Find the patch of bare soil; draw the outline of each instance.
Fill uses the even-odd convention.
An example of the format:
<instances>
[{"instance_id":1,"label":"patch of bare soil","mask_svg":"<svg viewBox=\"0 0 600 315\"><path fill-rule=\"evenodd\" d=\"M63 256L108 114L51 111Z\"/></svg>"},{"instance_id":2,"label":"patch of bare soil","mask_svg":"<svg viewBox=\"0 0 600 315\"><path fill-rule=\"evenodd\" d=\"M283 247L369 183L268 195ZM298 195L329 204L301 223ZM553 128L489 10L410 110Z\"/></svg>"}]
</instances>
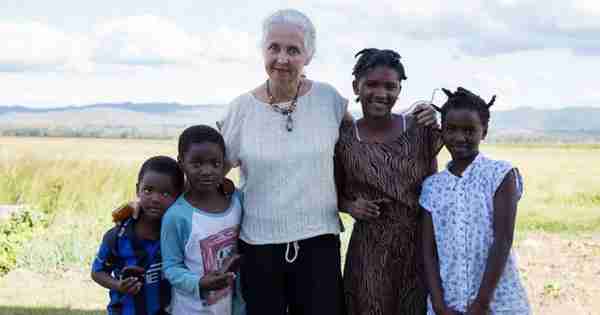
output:
<instances>
[{"instance_id":1,"label":"patch of bare soil","mask_svg":"<svg viewBox=\"0 0 600 315\"><path fill-rule=\"evenodd\" d=\"M516 250L519 268L527 289L530 301L534 314L553 315L593 315L600 315L600 234L573 237L544 233L528 233L526 238L517 245Z\"/></svg>"},{"instance_id":2,"label":"patch of bare soil","mask_svg":"<svg viewBox=\"0 0 600 315\"><path fill-rule=\"evenodd\" d=\"M530 232L515 248L522 279L525 284L534 314L547 315L600 315L600 234L581 236L565 236L557 234L537 233ZM88 270L72 270L57 274L44 275L21 269L17 269L0 279L0 305L9 305L30 307L39 305L86 309L103 309L107 302L107 291L91 281Z\"/></svg>"}]
</instances>

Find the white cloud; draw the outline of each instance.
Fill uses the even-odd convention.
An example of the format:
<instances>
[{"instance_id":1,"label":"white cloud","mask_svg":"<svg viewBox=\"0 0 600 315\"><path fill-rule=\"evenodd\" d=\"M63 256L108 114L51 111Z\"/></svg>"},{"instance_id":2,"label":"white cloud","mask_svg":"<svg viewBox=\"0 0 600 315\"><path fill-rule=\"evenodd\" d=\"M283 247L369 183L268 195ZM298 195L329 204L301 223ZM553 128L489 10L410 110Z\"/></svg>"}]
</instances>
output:
<instances>
[{"instance_id":1,"label":"white cloud","mask_svg":"<svg viewBox=\"0 0 600 315\"><path fill-rule=\"evenodd\" d=\"M88 73L104 73L127 72L129 67L194 66L203 65L207 62L222 63L228 62L239 63L255 62L260 59L257 42L248 32L235 30L226 26L220 26L214 30L196 33L187 32L173 21L163 17L148 15L123 17L99 23L94 27L94 32L87 34L70 34L43 23L33 21L15 22L0 22L0 37L5 45L0 52L0 72L18 72L45 71Z\"/></svg>"},{"instance_id":2,"label":"white cloud","mask_svg":"<svg viewBox=\"0 0 600 315\"><path fill-rule=\"evenodd\" d=\"M156 65L172 64L180 62L188 57L198 54L203 50L202 42L196 40L189 34L180 28L173 22L164 18L149 15L120 18L98 25L94 34L96 45L93 58L96 63L138 65L145 65L149 66Z\"/></svg>"},{"instance_id":3,"label":"white cloud","mask_svg":"<svg viewBox=\"0 0 600 315\"><path fill-rule=\"evenodd\" d=\"M0 37L3 42L3 47L0 51L0 72L56 71L60 71L83 64L82 57L85 53L82 48L83 44L81 39L74 35L66 33L51 27L45 24L33 21L27 21L23 22L0 22Z\"/></svg>"},{"instance_id":4,"label":"white cloud","mask_svg":"<svg viewBox=\"0 0 600 315\"><path fill-rule=\"evenodd\" d=\"M95 62L102 64L119 64L137 66L186 65L197 64L199 59L207 59L217 62L246 62L252 57L250 36L245 31L236 31L222 26L214 31L199 33L189 33L174 22L166 18L152 15L144 15L142 16L133 16L112 20L99 25L95 33L96 47L93 58Z\"/></svg>"},{"instance_id":5,"label":"white cloud","mask_svg":"<svg viewBox=\"0 0 600 315\"><path fill-rule=\"evenodd\" d=\"M433 0L426 0L399 3L393 0L378 0L376 8L372 3L349 0L343 4L331 5L330 10L351 13L351 28L345 31L360 30L364 32L385 34L391 38L399 33L414 40L453 40L466 55L485 56L531 50L551 48L567 48L577 54L590 55L600 55L600 41L598 37L600 30L600 2L588 0L491 0L487 1L469 0L450 3Z\"/></svg>"},{"instance_id":6,"label":"white cloud","mask_svg":"<svg viewBox=\"0 0 600 315\"><path fill-rule=\"evenodd\" d=\"M488 99L493 94L498 94L497 109L523 105L540 106L567 106L581 104L600 104L598 94L582 88L594 84L600 56L600 1L585 0L466 0L449 3L436 0L401 1L383 0L372 3L361 0L296 0L263 2L241 6L226 0L207 7L204 3L188 0L152 4L132 3L123 4L114 0L107 0L100 4L80 6L76 11L68 1L51 6L56 10L35 8L44 15L26 10L14 12L0 4L0 37L4 45L0 53L0 86L4 87L0 104L32 104L40 106L120 101L176 101L186 103L225 103L237 95L253 88L266 78L258 46L261 19L279 7L295 7L306 13L317 26L317 55L306 70L310 78L332 84L345 96L352 99L351 75L355 52L366 47L390 48L399 51L407 68L409 80L405 81L399 107L406 107L416 100L428 98L433 88L464 86ZM28 21L14 21L15 15ZM66 15L79 18L65 19Z\"/></svg>"}]
</instances>

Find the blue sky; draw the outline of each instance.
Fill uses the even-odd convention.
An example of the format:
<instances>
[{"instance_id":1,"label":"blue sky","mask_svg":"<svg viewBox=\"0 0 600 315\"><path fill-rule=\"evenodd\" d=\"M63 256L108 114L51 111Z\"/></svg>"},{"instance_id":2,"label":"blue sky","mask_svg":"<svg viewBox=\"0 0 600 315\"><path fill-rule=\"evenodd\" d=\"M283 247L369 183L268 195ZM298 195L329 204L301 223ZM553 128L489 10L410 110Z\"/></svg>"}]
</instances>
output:
<instances>
[{"instance_id":1,"label":"blue sky","mask_svg":"<svg viewBox=\"0 0 600 315\"><path fill-rule=\"evenodd\" d=\"M497 109L506 109L521 106L552 108L571 106L600 106L600 92L596 76L600 69L600 2L592 0L494 0L482 1L458 0L450 2L426 0L412 1L380 0L375 2L352 0L337 1L317 0L295 1L213 1L181 0L163 1L139 0L65 1L0 0L0 39L4 43L0 53L0 105L23 105L37 107L130 101L134 102L167 101L187 104L224 103L261 83L266 78L258 45L262 18L279 8L296 8L306 13L317 27L317 49L315 57L306 70L309 78L330 83L351 100L351 72L356 51L366 47L391 48L400 52L409 79L404 83L399 106L404 107L417 100L428 98L434 88L464 86L488 98L493 94L498 94Z\"/></svg>"}]
</instances>

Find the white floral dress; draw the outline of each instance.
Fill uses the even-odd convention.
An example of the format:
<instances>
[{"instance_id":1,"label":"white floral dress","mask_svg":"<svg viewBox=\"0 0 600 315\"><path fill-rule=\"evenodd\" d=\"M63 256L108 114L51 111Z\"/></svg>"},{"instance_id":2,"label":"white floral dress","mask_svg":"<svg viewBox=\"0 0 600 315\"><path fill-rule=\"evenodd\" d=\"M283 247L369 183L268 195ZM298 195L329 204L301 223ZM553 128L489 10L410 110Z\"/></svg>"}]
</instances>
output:
<instances>
[{"instance_id":1,"label":"white floral dress","mask_svg":"<svg viewBox=\"0 0 600 315\"><path fill-rule=\"evenodd\" d=\"M489 159L480 153L463 173L461 178L453 174L447 169L425 179L419 203L431 213L439 261L440 274L445 301L449 307L461 312L466 312L468 306L476 297L485 271L489 250L493 242L493 201L495 193L505 177L514 168L509 162ZM490 305L490 314L531 314L526 292L521 282L515 259L511 251ZM523 186L521 177L516 168L514 173L517 183L518 198L522 196ZM428 315L434 315L430 297L428 303Z\"/></svg>"}]
</instances>

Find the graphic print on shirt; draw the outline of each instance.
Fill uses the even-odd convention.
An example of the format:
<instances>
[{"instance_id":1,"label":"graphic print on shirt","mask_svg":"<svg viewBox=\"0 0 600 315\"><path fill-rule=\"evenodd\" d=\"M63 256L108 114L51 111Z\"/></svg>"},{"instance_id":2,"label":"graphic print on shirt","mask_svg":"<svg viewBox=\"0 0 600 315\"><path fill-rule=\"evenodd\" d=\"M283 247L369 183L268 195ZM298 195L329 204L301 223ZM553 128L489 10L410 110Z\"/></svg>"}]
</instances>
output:
<instances>
[{"instance_id":1,"label":"graphic print on shirt","mask_svg":"<svg viewBox=\"0 0 600 315\"><path fill-rule=\"evenodd\" d=\"M235 253L237 240L239 233L239 226L235 226L223 230L204 239L200 240L200 248L203 261L205 274L210 272L217 271L221 268L225 260L230 257ZM228 287L221 290L211 291L207 298L207 304L210 305L217 303L224 297L231 293L232 287Z\"/></svg>"},{"instance_id":2,"label":"graphic print on shirt","mask_svg":"<svg viewBox=\"0 0 600 315\"><path fill-rule=\"evenodd\" d=\"M145 273L145 283L147 284L151 284L156 283L162 280L163 279L162 270L161 272L162 266L162 262L158 262L150 265Z\"/></svg>"}]
</instances>

